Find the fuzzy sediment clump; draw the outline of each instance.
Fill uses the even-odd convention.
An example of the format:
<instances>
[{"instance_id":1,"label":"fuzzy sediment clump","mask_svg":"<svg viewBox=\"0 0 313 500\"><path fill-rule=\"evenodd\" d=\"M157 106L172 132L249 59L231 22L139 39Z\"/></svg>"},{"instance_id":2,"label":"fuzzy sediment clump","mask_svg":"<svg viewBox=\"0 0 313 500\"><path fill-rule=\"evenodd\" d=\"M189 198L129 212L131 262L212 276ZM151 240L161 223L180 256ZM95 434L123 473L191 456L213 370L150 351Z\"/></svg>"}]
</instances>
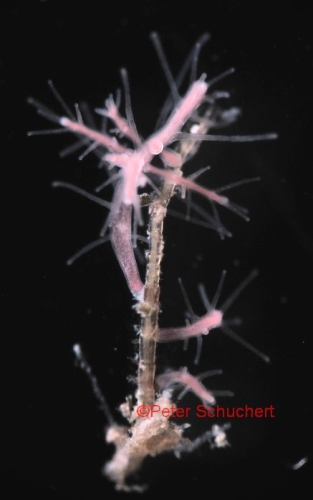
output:
<instances>
[{"instance_id":1,"label":"fuzzy sediment clump","mask_svg":"<svg viewBox=\"0 0 313 500\"><path fill-rule=\"evenodd\" d=\"M144 459L149 456L153 457L167 451L175 451L179 445L186 445L190 441L182 435L186 426L183 425L179 426L171 421L168 416L164 416L161 411L156 412L151 415L144 416L144 408L142 405L135 407L130 417L130 427L114 426L108 428L106 435L106 441L115 445L116 449L115 453L111 460L105 465L104 472L107 477L116 484L117 489L127 490L132 487L126 485L126 479L139 470ZM171 391L165 391L157 398L155 402L161 409L166 409L172 406L171 395ZM123 413L127 414L126 403L122 409ZM145 406L146 412L149 413L149 407ZM139 416L141 410L143 415Z\"/></svg>"},{"instance_id":2,"label":"fuzzy sediment clump","mask_svg":"<svg viewBox=\"0 0 313 500\"><path fill-rule=\"evenodd\" d=\"M129 418L129 426L119 426L114 424L107 429L105 442L114 444L116 449L112 459L106 463L103 472L110 480L114 482L117 490L142 492L146 489L146 485L127 484L127 480L140 469L143 461L148 457L153 457L166 452L173 452L179 458L182 453L190 453L205 443L209 443L212 448L222 448L229 445L225 432L229 424L223 426L213 425L211 429L193 441L184 436L184 431L188 428L189 424L178 425L170 420L176 408L172 401L172 390L164 390L156 400L154 405L137 405L131 412L128 403L123 404L120 409L124 416Z\"/></svg>"}]
</instances>

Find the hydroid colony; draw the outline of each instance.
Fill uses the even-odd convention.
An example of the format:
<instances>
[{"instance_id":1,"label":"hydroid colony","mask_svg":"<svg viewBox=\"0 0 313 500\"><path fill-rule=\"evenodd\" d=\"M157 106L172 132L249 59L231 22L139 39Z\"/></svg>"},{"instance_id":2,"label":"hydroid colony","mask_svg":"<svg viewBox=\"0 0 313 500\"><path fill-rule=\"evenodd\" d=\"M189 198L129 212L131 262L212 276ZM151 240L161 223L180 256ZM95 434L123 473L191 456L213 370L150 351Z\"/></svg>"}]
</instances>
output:
<instances>
[{"instance_id":1,"label":"hydroid colony","mask_svg":"<svg viewBox=\"0 0 313 500\"><path fill-rule=\"evenodd\" d=\"M216 90L216 84L223 78L231 74L233 68L209 81L206 75L197 76L198 59L201 49L210 36L204 33L195 44L177 76L173 77L157 33L152 33L151 38L162 66L170 91L160 114L156 131L144 140L138 131L132 111L130 88L127 71L122 68L121 75L124 91L124 112L121 111L120 94L107 96L104 107L95 111L104 117L106 126L101 130L95 130L85 122L78 104L73 113L50 82L51 89L65 113L59 115L34 99L28 99L41 115L57 124L59 128L38 133L70 132L79 139L73 149L83 149L82 158L93 151L100 160L104 175L104 181L91 193L71 184L61 181L54 182L54 186L73 190L107 209L108 214L98 239L90 243L69 260L70 264L87 252L99 245L110 241L135 302L135 307L140 319L137 360L138 370L135 393L121 404L120 410L125 424L116 423L79 344L73 350L81 366L89 376L94 391L107 417L106 442L115 444L116 452L104 468L105 475L115 483L117 489L128 491L142 491L144 486L132 484L131 476L138 471L145 457L171 451L178 456L184 452L190 452L207 441L213 447L227 446L226 426L215 425L194 441L188 439L187 425L178 425L165 410L175 405L175 389L182 388L181 397L190 390L208 407L216 405L216 395L202 383L204 376L215 375L216 371L198 375L191 373L187 367L160 372L157 361L157 344L197 338L199 359L202 338L218 327L268 363L269 358L230 329L224 317L229 307L257 274L255 270L241 283L232 295L220 306L219 301L226 272L223 272L214 299L210 302L202 285L198 289L207 312L199 318L192 310L186 292L181 286L188 308L186 318L187 324L169 328L159 328L161 263L164 249L163 227L171 198L177 195L186 199L189 213L195 221L218 232L222 239L230 234L221 223L217 208L230 210L247 221L247 212L225 196L226 189L258 179L247 179L230 184L218 190L213 190L196 180L207 168L198 169L193 175L184 176L184 164L195 156L203 141L245 142L275 139L275 134L244 136L218 135L210 132L232 124L240 114L237 108L226 109L219 104L229 96L226 92ZM138 268L137 243L141 239L147 242L148 248L145 254L145 280ZM208 204L208 212L204 211L194 200L190 201L190 192L205 199ZM108 199L107 191L113 187L113 195ZM231 395L231 391L225 391L224 395ZM154 413L151 408L160 408Z\"/></svg>"}]
</instances>

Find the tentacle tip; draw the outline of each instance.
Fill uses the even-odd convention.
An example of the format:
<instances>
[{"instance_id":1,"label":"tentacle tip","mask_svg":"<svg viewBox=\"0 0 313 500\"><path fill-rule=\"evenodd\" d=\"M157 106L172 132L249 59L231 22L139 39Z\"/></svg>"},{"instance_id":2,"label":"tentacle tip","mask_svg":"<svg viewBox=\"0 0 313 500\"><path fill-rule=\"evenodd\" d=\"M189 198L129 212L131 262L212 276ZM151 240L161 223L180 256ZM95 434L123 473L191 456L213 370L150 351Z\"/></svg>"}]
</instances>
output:
<instances>
[{"instance_id":1,"label":"tentacle tip","mask_svg":"<svg viewBox=\"0 0 313 500\"><path fill-rule=\"evenodd\" d=\"M69 119L65 117L60 117L59 120L60 125L65 126L67 126L69 122Z\"/></svg>"},{"instance_id":2,"label":"tentacle tip","mask_svg":"<svg viewBox=\"0 0 313 500\"><path fill-rule=\"evenodd\" d=\"M260 272L258 268L254 268L251 272L251 279L252 279L260 275Z\"/></svg>"},{"instance_id":3,"label":"tentacle tip","mask_svg":"<svg viewBox=\"0 0 313 500\"><path fill-rule=\"evenodd\" d=\"M275 132L273 133L269 133L267 137L270 140L277 140L279 138L279 134Z\"/></svg>"},{"instance_id":4,"label":"tentacle tip","mask_svg":"<svg viewBox=\"0 0 313 500\"><path fill-rule=\"evenodd\" d=\"M76 357L80 357L81 355L81 346L78 344L74 344L72 348L72 350L76 356Z\"/></svg>"},{"instance_id":5,"label":"tentacle tip","mask_svg":"<svg viewBox=\"0 0 313 500\"><path fill-rule=\"evenodd\" d=\"M262 358L263 359L265 363L270 364L271 364L271 358L269 356L265 355L263 355Z\"/></svg>"}]
</instances>

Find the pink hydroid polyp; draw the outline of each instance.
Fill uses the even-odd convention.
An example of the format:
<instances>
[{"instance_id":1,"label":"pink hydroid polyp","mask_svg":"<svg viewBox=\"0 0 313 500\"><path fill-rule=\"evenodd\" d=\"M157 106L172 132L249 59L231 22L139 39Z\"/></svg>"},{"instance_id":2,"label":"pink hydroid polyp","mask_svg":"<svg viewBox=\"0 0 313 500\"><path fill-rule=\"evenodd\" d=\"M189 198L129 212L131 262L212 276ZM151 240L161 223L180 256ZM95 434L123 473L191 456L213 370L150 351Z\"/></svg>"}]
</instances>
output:
<instances>
[{"instance_id":1,"label":"pink hydroid polyp","mask_svg":"<svg viewBox=\"0 0 313 500\"><path fill-rule=\"evenodd\" d=\"M192 323L183 327L169 328L161 328L156 331L155 336L156 341L161 342L167 342L186 339L200 335L200 334L207 335L212 329L220 327L222 324L223 315L221 311L217 310L214 310L209 312L204 316Z\"/></svg>"}]
</instances>

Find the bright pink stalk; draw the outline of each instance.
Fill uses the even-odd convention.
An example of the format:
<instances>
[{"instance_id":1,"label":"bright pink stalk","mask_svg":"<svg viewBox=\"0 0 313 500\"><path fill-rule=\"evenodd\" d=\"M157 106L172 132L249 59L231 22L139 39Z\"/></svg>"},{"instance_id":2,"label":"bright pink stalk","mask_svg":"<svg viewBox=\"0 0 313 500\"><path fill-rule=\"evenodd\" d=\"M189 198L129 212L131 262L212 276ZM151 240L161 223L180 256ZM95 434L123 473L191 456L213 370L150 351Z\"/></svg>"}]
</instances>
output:
<instances>
[{"instance_id":1,"label":"bright pink stalk","mask_svg":"<svg viewBox=\"0 0 313 500\"><path fill-rule=\"evenodd\" d=\"M141 280L134 254L131 229L132 227L132 207L122 204L113 221L111 231L111 242L120 265L123 271L128 284L129 288L137 300L143 300L143 294L144 286Z\"/></svg>"},{"instance_id":2,"label":"bright pink stalk","mask_svg":"<svg viewBox=\"0 0 313 500\"><path fill-rule=\"evenodd\" d=\"M222 324L223 315L221 311L214 309L205 315L194 322L184 327L164 328L158 329L155 333L154 337L157 342L168 342L172 341L183 340L203 334L203 335L207 335L212 329L220 327Z\"/></svg>"},{"instance_id":3,"label":"bright pink stalk","mask_svg":"<svg viewBox=\"0 0 313 500\"><path fill-rule=\"evenodd\" d=\"M160 389L164 389L172 385L178 384L183 385L186 389L191 391L204 402L210 405L215 405L216 403L215 399L212 393L206 389L206 388L199 380L199 379L190 374L187 370L187 368L177 371L172 371L166 372L156 378L156 381Z\"/></svg>"},{"instance_id":4,"label":"bright pink stalk","mask_svg":"<svg viewBox=\"0 0 313 500\"><path fill-rule=\"evenodd\" d=\"M73 132L87 137L99 145L103 146L108 149L120 153L124 152L125 148L119 144L115 137L112 137L104 133L93 130L81 123L73 121L66 117L61 117L59 122L63 127L67 128Z\"/></svg>"}]
</instances>

